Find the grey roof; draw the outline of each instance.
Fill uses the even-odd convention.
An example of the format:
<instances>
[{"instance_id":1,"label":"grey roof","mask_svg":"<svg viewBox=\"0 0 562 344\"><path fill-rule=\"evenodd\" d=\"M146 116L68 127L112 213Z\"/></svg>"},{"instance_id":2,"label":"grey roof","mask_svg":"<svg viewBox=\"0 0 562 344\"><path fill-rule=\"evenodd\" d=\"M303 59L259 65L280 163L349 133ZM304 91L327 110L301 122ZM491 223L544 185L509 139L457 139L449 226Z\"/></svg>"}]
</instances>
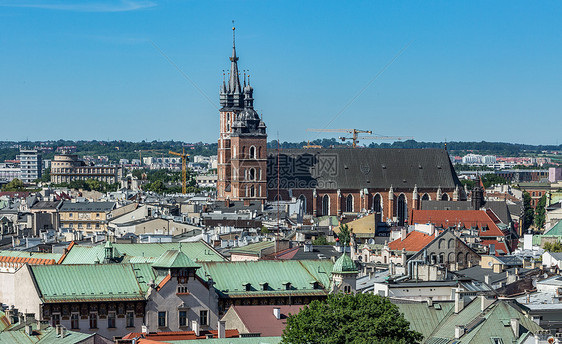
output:
<instances>
[{"instance_id":1,"label":"grey roof","mask_svg":"<svg viewBox=\"0 0 562 344\"><path fill-rule=\"evenodd\" d=\"M495 284L495 283L503 281L507 279L507 272L514 274L516 269L509 269L503 272L499 273L494 273L492 269L483 268L480 266L474 266L469 268L458 271L455 274L464 276L472 279L477 281L484 282L486 275L489 275L490 284ZM523 275L533 269L529 269L519 268L519 274Z\"/></svg>"},{"instance_id":2,"label":"grey roof","mask_svg":"<svg viewBox=\"0 0 562 344\"><path fill-rule=\"evenodd\" d=\"M78 211L76 212L85 211L112 211L115 207L115 202L79 202L75 203L69 202L64 202L60 209L61 212L70 211Z\"/></svg>"},{"instance_id":3,"label":"grey roof","mask_svg":"<svg viewBox=\"0 0 562 344\"><path fill-rule=\"evenodd\" d=\"M61 201L39 201L32 206L31 209L56 209L61 203Z\"/></svg>"},{"instance_id":4,"label":"grey roof","mask_svg":"<svg viewBox=\"0 0 562 344\"><path fill-rule=\"evenodd\" d=\"M497 256L496 259L500 261L503 265L510 266L518 266L523 265L523 261L520 257L516 256Z\"/></svg>"},{"instance_id":5,"label":"grey roof","mask_svg":"<svg viewBox=\"0 0 562 344\"><path fill-rule=\"evenodd\" d=\"M392 185L396 189L404 188L412 190L416 184L419 189L430 188L435 189L439 187L447 189L452 189L461 185L450 161L447 151L440 149L397 149L341 148L336 149L289 149L278 152L270 151L268 155L268 170L267 175L269 188L276 188L277 180L277 162L279 153L279 166L281 182L281 186L296 188L338 189L388 188Z\"/></svg>"}]
</instances>

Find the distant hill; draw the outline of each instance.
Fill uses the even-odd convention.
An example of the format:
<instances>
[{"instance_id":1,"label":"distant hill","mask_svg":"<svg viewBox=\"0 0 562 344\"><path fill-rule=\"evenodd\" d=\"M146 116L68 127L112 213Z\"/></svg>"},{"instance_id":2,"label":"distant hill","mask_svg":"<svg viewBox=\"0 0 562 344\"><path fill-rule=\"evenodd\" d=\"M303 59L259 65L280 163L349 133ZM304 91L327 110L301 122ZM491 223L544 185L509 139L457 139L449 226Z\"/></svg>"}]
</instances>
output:
<instances>
[{"instance_id":1,"label":"distant hill","mask_svg":"<svg viewBox=\"0 0 562 344\"><path fill-rule=\"evenodd\" d=\"M150 156L169 156L168 151L180 151L185 148L188 154L208 156L217 154L217 143L189 143L178 141L143 141L139 142L117 141L83 141L59 140L57 141L0 141L0 161L15 159L19 151L18 146L30 148L39 147L51 147L43 152L44 159L51 159L55 153L56 148L62 146L76 146L77 152L80 156L87 155L96 156L101 155L108 156L111 161L115 162L121 159L132 159ZM517 156L536 155L546 151L555 151L562 152L562 145L534 145L494 142L447 142L447 148L452 154L461 155L471 152L482 154L487 154L505 156ZM414 140L408 140L391 143L371 143L368 148L445 148L445 142L418 142ZM282 142L279 148L301 148L307 144L325 147L343 147L350 146L350 143L343 143L335 139L319 139L309 143L305 141L299 142ZM268 142L268 149L276 149L278 145L276 140Z\"/></svg>"}]
</instances>

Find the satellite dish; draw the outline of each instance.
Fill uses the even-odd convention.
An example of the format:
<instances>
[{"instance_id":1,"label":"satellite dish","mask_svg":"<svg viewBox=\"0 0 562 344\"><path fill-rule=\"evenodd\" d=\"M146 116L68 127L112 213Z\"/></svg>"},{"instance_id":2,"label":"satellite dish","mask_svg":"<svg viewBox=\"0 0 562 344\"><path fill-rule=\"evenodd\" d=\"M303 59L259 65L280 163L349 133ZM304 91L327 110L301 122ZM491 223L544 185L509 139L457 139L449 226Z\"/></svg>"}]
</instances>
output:
<instances>
[{"instance_id":1,"label":"satellite dish","mask_svg":"<svg viewBox=\"0 0 562 344\"><path fill-rule=\"evenodd\" d=\"M493 266L493 262L489 261L488 264L491 268Z\"/></svg>"}]
</instances>

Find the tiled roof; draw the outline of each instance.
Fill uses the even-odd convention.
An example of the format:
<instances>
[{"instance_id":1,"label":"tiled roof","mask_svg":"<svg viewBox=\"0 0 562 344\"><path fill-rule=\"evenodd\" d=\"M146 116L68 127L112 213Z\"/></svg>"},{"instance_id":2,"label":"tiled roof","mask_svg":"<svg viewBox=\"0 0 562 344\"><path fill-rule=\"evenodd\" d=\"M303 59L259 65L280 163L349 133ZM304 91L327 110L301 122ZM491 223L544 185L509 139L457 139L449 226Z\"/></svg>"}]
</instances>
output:
<instances>
[{"instance_id":1,"label":"tiled roof","mask_svg":"<svg viewBox=\"0 0 562 344\"><path fill-rule=\"evenodd\" d=\"M417 252L424 248L428 244L435 238L433 235L429 235L418 231L409 232L404 240L400 238L393 241L388 244L389 250L400 250L404 249L409 252Z\"/></svg>"},{"instance_id":2,"label":"tiled roof","mask_svg":"<svg viewBox=\"0 0 562 344\"><path fill-rule=\"evenodd\" d=\"M330 285L330 279L333 263L327 260L272 260L229 262L201 262L202 268L196 272L203 280L207 280L211 276L220 295L232 297L263 296L316 295L326 295ZM314 282L320 283L319 289L314 289ZM246 284L250 284L250 291L246 291ZM268 287L263 291L263 287L266 282ZM286 288L287 283L290 283L290 289Z\"/></svg>"},{"instance_id":3,"label":"tiled roof","mask_svg":"<svg viewBox=\"0 0 562 344\"><path fill-rule=\"evenodd\" d=\"M479 231L479 236L488 237L502 237L504 234L485 211L479 210L417 210L413 209L410 224L420 223L418 224L432 223L443 228L447 228L459 225L459 224L465 228L478 227Z\"/></svg>"},{"instance_id":4,"label":"tiled roof","mask_svg":"<svg viewBox=\"0 0 562 344\"><path fill-rule=\"evenodd\" d=\"M47 303L52 302L85 301L140 300L144 300L144 295L132 264L97 264L95 265L38 265L29 267L35 280L43 301Z\"/></svg>"},{"instance_id":5,"label":"tiled roof","mask_svg":"<svg viewBox=\"0 0 562 344\"><path fill-rule=\"evenodd\" d=\"M262 338L263 337L281 336L287 324L287 317L291 314L298 314L303 305L282 305L278 306L262 305L249 305L247 306L232 306L232 309L238 316L250 333L260 333ZM278 320L274 315L273 308L280 308L281 317Z\"/></svg>"},{"instance_id":6,"label":"tiled roof","mask_svg":"<svg viewBox=\"0 0 562 344\"><path fill-rule=\"evenodd\" d=\"M20 264L22 265L28 263L26 264L35 265L51 265L56 263L57 262L53 259L36 258L26 257L20 257L0 256L0 266L4 265L5 263Z\"/></svg>"}]
</instances>

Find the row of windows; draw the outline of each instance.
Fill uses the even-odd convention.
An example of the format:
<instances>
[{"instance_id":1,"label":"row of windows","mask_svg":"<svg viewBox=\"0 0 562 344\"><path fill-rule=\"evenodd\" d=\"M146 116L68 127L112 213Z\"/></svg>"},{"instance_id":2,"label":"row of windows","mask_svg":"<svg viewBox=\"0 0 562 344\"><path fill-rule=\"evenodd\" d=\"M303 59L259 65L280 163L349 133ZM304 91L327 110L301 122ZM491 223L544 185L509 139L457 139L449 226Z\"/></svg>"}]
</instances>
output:
<instances>
[{"instance_id":1,"label":"row of windows","mask_svg":"<svg viewBox=\"0 0 562 344\"><path fill-rule=\"evenodd\" d=\"M168 327L168 312L164 311L159 311L157 315L157 319L158 327L162 328L164 327ZM178 312L178 323L180 327L188 327L188 321L187 310L183 310L179 309ZM199 324L202 326L209 326L209 321L208 317L209 315L208 310L201 310L199 313Z\"/></svg>"},{"instance_id":2,"label":"row of windows","mask_svg":"<svg viewBox=\"0 0 562 344\"><path fill-rule=\"evenodd\" d=\"M88 317L90 329L98 329L98 313L90 313ZM107 317L107 328L116 328L116 312L108 312ZM80 316L78 313L72 313L70 319L71 329L78 329L80 328L79 324ZM126 313L126 327L134 327L134 312L130 311ZM53 327L60 324L61 318L61 314L56 313L51 316L51 322Z\"/></svg>"},{"instance_id":3,"label":"row of windows","mask_svg":"<svg viewBox=\"0 0 562 344\"><path fill-rule=\"evenodd\" d=\"M87 223L86 222L85 227L83 223L78 223L76 227L79 229L86 228L86 229L90 229L94 228L96 229L100 229L100 223L95 223L95 226L92 226L92 223ZM70 223L68 224L69 228L74 228L75 224L74 223Z\"/></svg>"}]
</instances>

